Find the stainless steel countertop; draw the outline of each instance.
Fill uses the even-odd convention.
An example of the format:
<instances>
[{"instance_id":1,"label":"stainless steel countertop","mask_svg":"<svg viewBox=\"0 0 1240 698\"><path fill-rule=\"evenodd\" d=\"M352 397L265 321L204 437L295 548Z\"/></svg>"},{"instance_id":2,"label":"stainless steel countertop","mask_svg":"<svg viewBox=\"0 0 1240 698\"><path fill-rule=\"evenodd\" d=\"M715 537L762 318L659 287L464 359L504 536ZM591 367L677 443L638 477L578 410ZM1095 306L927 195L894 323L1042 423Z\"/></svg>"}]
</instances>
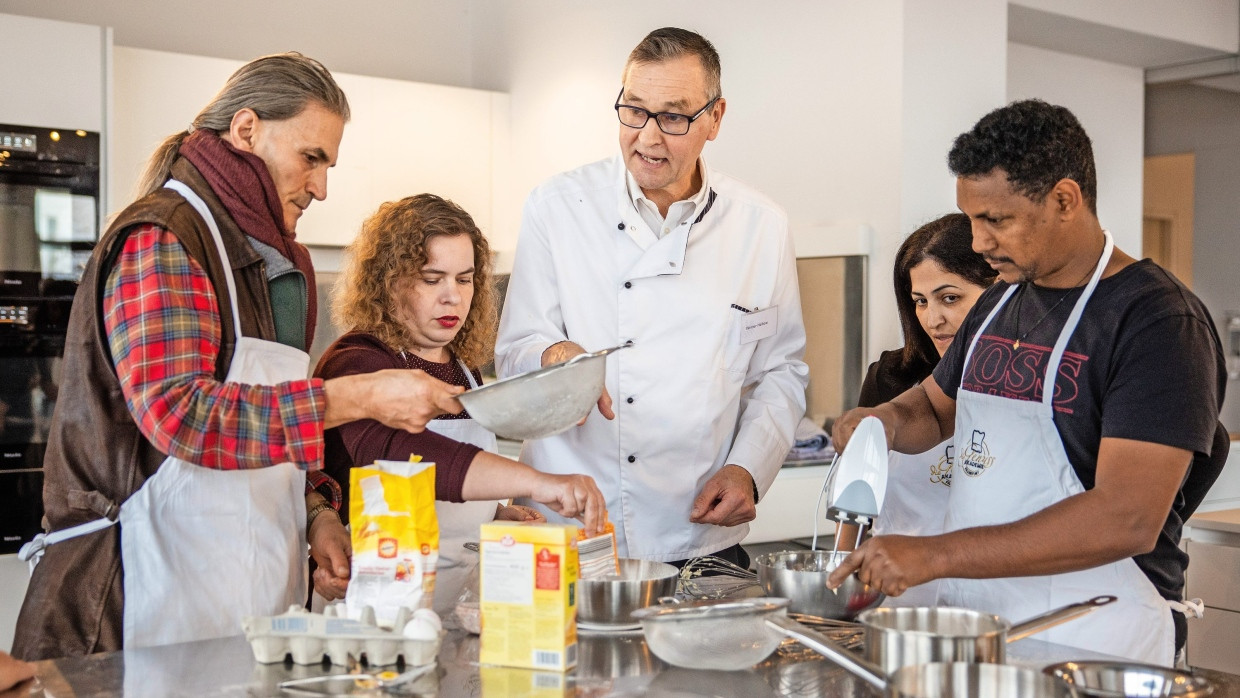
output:
<instances>
[{"instance_id":1,"label":"stainless steel countertop","mask_svg":"<svg viewBox=\"0 0 1240 698\"><path fill-rule=\"evenodd\" d=\"M749 670L728 672L686 670L667 665L650 653L640 633L604 635L582 634L579 638L579 665L565 674L477 665L478 638L455 630L444 637L436 672L411 683L401 695L438 696L445 698L484 696L537 698L625 696L743 696L747 698L774 696L852 696L866 698L880 695L868 685L825 659L777 654ZM282 680L344 672L341 667L301 666L285 663L263 665L254 661L248 642L238 637L40 662L36 665L43 691L30 694L59 698L84 697L165 698L219 696L285 696L276 687ZM1084 660L1104 657L1030 638L1012 643L1008 648L1008 663L1037 667L1069 659ZM1240 698L1240 677L1209 671L1198 671L1218 684L1212 698Z\"/></svg>"}]
</instances>

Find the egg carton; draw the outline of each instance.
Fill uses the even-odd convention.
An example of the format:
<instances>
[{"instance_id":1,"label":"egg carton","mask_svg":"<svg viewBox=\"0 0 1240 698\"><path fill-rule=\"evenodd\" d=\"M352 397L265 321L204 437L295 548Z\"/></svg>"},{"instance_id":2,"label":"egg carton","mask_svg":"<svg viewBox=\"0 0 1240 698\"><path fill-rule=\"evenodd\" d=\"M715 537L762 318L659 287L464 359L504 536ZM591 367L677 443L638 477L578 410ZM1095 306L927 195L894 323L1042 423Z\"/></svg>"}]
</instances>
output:
<instances>
[{"instance_id":1,"label":"egg carton","mask_svg":"<svg viewBox=\"0 0 1240 698\"><path fill-rule=\"evenodd\" d=\"M333 665L348 666L350 657L358 661L364 657L369 667L394 665L402 658L406 666L419 666L435 662L443 632L437 627L425 637L408 637L401 632L415 616L407 607L399 609L393 631L377 626L372 607L364 607L360 619L348 619L344 603L327 605L321 613L310 612L298 605L292 605L286 613L273 616L249 616L242 619L242 628L257 661L264 664L282 662L290 655L294 663L305 665L321 663L325 656Z\"/></svg>"}]
</instances>

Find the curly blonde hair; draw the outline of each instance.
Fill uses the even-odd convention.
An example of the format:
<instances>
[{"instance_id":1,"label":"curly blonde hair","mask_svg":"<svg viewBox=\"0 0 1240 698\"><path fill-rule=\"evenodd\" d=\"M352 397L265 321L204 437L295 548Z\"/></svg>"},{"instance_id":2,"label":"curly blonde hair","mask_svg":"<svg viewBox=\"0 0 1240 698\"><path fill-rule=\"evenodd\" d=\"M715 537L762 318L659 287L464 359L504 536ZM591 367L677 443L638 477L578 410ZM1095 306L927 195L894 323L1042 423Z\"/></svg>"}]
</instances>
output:
<instances>
[{"instance_id":1,"label":"curly blonde hair","mask_svg":"<svg viewBox=\"0 0 1240 698\"><path fill-rule=\"evenodd\" d=\"M411 333L400 319L402 311L398 299L410 282L418 277L428 260L427 242L435 236L469 235L474 251L474 293L470 309L458 333L446 348L473 370L485 364L493 358L497 324L497 294L492 282L491 252L488 242L469 214L453 202L432 194L420 194L381 204L377 211L364 221L358 236L348 247L342 273L334 288L333 316L337 325L372 334L395 350L410 349L413 345Z\"/></svg>"}]
</instances>

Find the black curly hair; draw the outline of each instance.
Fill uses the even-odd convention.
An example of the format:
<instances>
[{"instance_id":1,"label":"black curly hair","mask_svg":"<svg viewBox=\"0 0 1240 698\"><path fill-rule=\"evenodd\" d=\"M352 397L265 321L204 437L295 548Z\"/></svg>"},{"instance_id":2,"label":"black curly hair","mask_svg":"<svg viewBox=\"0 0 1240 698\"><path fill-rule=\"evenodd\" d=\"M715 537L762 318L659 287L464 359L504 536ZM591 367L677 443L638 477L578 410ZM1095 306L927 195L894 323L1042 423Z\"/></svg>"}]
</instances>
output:
<instances>
[{"instance_id":1,"label":"black curly hair","mask_svg":"<svg viewBox=\"0 0 1240 698\"><path fill-rule=\"evenodd\" d=\"M1091 141L1077 118L1066 108L1035 99L1014 102L988 113L969 131L957 137L948 156L949 169L957 177L985 176L998 167L1004 171L1013 190L1036 202L1041 202L1059 180L1067 178L1076 181L1090 211L1096 215L1097 182Z\"/></svg>"}]
</instances>

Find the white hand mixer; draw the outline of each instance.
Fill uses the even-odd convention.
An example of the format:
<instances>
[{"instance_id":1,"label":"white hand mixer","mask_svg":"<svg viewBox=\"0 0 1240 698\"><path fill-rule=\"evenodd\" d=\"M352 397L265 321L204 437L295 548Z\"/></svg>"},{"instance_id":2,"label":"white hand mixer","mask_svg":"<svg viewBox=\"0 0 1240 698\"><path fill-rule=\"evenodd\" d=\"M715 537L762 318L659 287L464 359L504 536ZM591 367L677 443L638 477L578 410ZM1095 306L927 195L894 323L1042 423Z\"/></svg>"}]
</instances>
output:
<instances>
[{"instance_id":1,"label":"white hand mixer","mask_svg":"<svg viewBox=\"0 0 1240 698\"><path fill-rule=\"evenodd\" d=\"M853 524L859 527L854 547L859 546L866 530L872 527L881 510L887 488L889 452L884 424L876 417L870 416L860 421L842 453L837 453L830 466L816 505L813 540L810 549L816 549L818 533L818 513L821 509L823 496L830 490L827 518L843 524ZM834 539L832 553L838 552L840 542L838 534Z\"/></svg>"}]
</instances>

